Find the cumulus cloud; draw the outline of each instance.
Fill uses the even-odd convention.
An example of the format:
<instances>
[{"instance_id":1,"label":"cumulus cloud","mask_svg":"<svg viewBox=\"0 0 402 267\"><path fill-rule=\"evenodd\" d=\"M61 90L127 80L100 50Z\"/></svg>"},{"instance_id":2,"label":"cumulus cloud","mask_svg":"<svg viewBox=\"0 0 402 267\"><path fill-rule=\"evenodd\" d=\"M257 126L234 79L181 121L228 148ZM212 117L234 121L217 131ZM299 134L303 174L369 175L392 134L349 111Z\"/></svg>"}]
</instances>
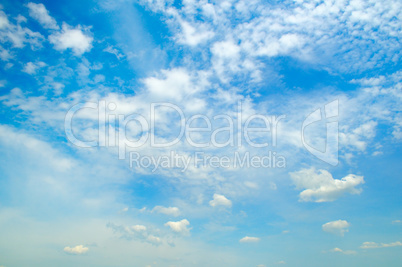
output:
<instances>
[{"instance_id":1,"label":"cumulus cloud","mask_svg":"<svg viewBox=\"0 0 402 267\"><path fill-rule=\"evenodd\" d=\"M190 223L187 219L183 219L183 220L175 222L174 221L170 221L166 223L165 222L165 226L167 226L171 228L171 230L177 233L186 234L188 234L190 230L187 226L191 224Z\"/></svg>"},{"instance_id":2,"label":"cumulus cloud","mask_svg":"<svg viewBox=\"0 0 402 267\"><path fill-rule=\"evenodd\" d=\"M155 235L156 230L149 229L144 225L134 225L130 227L128 226L117 225L112 223L108 223L107 227L113 229L115 233L118 233L122 236L120 237L129 240L137 240L155 245L159 245L162 243L162 239L159 237Z\"/></svg>"},{"instance_id":3,"label":"cumulus cloud","mask_svg":"<svg viewBox=\"0 0 402 267\"><path fill-rule=\"evenodd\" d=\"M331 250L330 251L330 252L339 253L347 255L352 255L358 253L355 251L351 250L347 250L345 251L341 249L336 247L337 248L335 248Z\"/></svg>"},{"instance_id":4,"label":"cumulus cloud","mask_svg":"<svg viewBox=\"0 0 402 267\"><path fill-rule=\"evenodd\" d=\"M36 74L36 71L41 68L46 66L46 63L42 62L32 63L34 62L29 62L25 64L22 71L28 74L32 74L30 75Z\"/></svg>"},{"instance_id":5,"label":"cumulus cloud","mask_svg":"<svg viewBox=\"0 0 402 267\"><path fill-rule=\"evenodd\" d=\"M246 236L242 238L238 241L241 243L252 243L259 242L260 240L260 238L256 237L252 237Z\"/></svg>"},{"instance_id":6,"label":"cumulus cloud","mask_svg":"<svg viewBox=\"0 0 402 267\"><path fill-rule=\"evenodd\" d=\"M334 201L346 193L355 194L360 194L362 190L355 187L364 183L364 177L350 174L341 179L334 179L328 171L324 170L320 170L316 171L314 167L309 169L303 169L297 172L290 173L291 178L297 189L304 189L299 195L299 200L305 202L311 201L316 202L325 202Z\"/></svg>"},{"instance_id":7,"label":"cumulus cloud","mask_svg":"<svg viewBox=\"0 0 402 267\"><path fill-rule=\"evenodd\" d=\"M88 30L84 29L80 26L73 28L67 24L63 23L61 31L53 34L49 36L49 41L53 44L55 49L61 51L68 49L72 49L72 50L76 56L79 56L86 52L88 52L91 50L92 46L93 37L89 35Z\"/></svg>"},{"instance_id":8,"label":"cumulus cloud","mask_svg":"<svg viewBox=\"0 0 402 267\"><path fill-rule=\"evenodd\" d=\"M152 212L155 212L167 215L176 217L180 215L180 211L179 208L175 207L171 207L155 206L152 210Z\"/></svg>"},{"instance_id":9,"label":"cumulus cloud","mask_svg":"<svg viewBox=\"0 0 402 267\"><path fill-rule=\"evenodd\" d=\"M214 194L213 196L213 200L212 200L209 202L210 206L214 207L217 206L221 206L230 207L232 206L232 202L224 196L219 194Z\"/></svg>"},{"instance_id":10,"label":"cumulus cloud","mask_svg":"<svg viewBox=\"0 0 402 267\"><path fill-rule=\"evenodd\" d=\"M42 4L36 4L31 2L26 5L29 9L29 15L34 19L38 21L44 28L49 29L59 29L59 27L55 19L49 15L49 13L45 6Z\"/></svg>"},{"instance_id":11,"label":"cumulus cloud","mask_svg":"<svg viewBox=\"0 0 402 267\"><path fill-rule=\"evenodd\" d=\"M145 231L147 230L146 226L142 225L135 225L131 227L134 231L138 232Z\"/></svg>"},{"instance_id":12,"label":"cumulus cloud","mask_svg":"<svg viewBox=\"0 0 402 267\"><path fill-rule=\"evenodd\" d=\"M359 247L362 249L367 249L382 248L393 247L402 246L402 242L398 241L390 243L383 243L369 242L365 242Z\"/></svg>"},{"instance_id":13,"label":"cumulus cloud","mask_svg":"<svg viewBox=\"0 0 402 267\"><path fill-rule=\"evenodd\" d=\"M322 225L322 230L326 232L342 236L344 236L344 233L349 231L348 228L349 226L350 228L350 223L349 223L345 220L336 220L338 221L333 221L326 223Z\"/></svg>"},{"instance_id":14,"label":"cumulus cloud","mask_svg":"<svg viewBox=\"0 0 402 267\"><path fill-rule=\"evenodd\" d=\"M181 100L186 97L190 96L201 90L203 86L202 81L203 80L197 81L197 84L194 83L194 79L186 69L180 68L177 68L169 70L162 70L160 77L148 77L143 81L149 92L154 98L161 99L168 99Z\"/></svg>"},{"instance_id":15,"label":"cumulus cloud","mask_svg":"<svg viewBox=\"0 0 402 267\"><path fill-rule=\"evenodd\" d=\"M74 247L70 247L68 246L64 248L64 251L69 254L76 254L74 255L84 254L90 249L86 247L85 247L82 245L78 245Z\"/></svg>"}]
</instances>

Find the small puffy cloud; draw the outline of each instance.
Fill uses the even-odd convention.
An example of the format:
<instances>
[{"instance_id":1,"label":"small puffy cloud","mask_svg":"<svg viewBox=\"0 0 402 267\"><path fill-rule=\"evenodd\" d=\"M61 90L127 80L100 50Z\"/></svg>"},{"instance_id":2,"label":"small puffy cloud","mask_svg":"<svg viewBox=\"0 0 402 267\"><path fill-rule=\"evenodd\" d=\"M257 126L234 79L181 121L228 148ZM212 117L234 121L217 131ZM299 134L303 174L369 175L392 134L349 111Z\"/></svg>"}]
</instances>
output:
<instances>
[{"instance_id":1,"label":"small puffy cloud","mask_svg":"<svg viewBox=\"0 0 402 267\"><path fill-rule=\"evenodd\" d=\"M255 243L260 241L260 238L256 237L252 237L246 236L242 238L238 241L241 243Z\"/></svg>"},{"instance_id":2,"label":"small puffy cloud","mask_svg":"<svg viewBox=\"0 0 402 267\"><path fill-rule=\"evenodd\" d=\"M59 29L59 27L57 24L56 20L52 17L50 16L48 11L43 4L36 4L31 2L26 5L29 9L29 15L34 19L38 21L44 28L49 29Z\"/></svg>"},{"instance_id":3,"label":"small puffy cloud","mask_svg":"<svg viewBox=\"0 0 402 267\"><path fill-rule=\"evenodd\" d=\"M146 226L142 225L135 225L131 227L132 229L133 230L137 232L145 231L147 230Z\"/></svg>"},{"instance_id":4,"label":"small puffy cloud","mask_svg":"<svg viewBox=\"0 0 402 267\"><path fill-rule=\"evenodd\" d=\"M191 76L189 72L185 69L179 68L168 70L161 70L161 77L149 77L143 80L143 81L149 92L154 98L161 99L169 99L182 100L186 96L192 95L201 90L200 86L202 83L196 85L193 81L194 77Z\"/></svg>"},{"instance_id":5,"label":"small puffy cloud","mask_svg":"<svg viewBox=\"0 0 402 267\"><path fill-rule=\"evenodd\" d=\"M79 246L72 247L72 248L67 246L67 247L64 248L64 250L66 253L73 254L77 255L86 253L89 249L88 248L83 246L84 245L77 245Z\"/></svg>"},{"instance_id":6,"label":"small puffy cloud","mask_svg":"<svg viewBox=\"0 0 402 267\"><path fill-rule=\"evenodd\" d=\"M167 226L171 228L171 230L177 233L181 233L184 234L189 233L189 229L190 230L187 226L191 224L190 223L187 219L183 219L183 220L175 222L171 221L170 221L166 223L165 222L165 226Z\"/></svg>"},{"instance_id":7,"label":"small puffy cloud","mask_svg":"<svg viewBox=\"0 0 402 267\"><path fill-rule=\"evenodd\" d=\"M34 62L27 62L29 63L25 64L22 71L26 73L31 75L36 74L36 71L41 68L47 65L43 62L32 63Z\"/></svg>"},{"instance_id":8,"label":"small puffy cloud","mask_svg":"<svg viewBox=\"0 0 402 267\"><path fill-rule=\"evenodd\" d=\"M347 255L352 255L358 253L355 251L351 250L347 250L345 251L341 249L336 247L337 248L335 248L331 250L330 251L330 252L339 253Z\"/></svg>"},{"instance_id":9,"label":"small puffy cloud","mask_svg":"<svg viewBox=\"0 0 402 267\"><path fill-rule=\"evenodd\" d=\"M394 220L393 219L392 224L401 224L402 222L401 220Z\"/></svg>"},{"instance_id":10,"label":"small puffy cloud","mask_svg":"<svg viewBox=\"0 0 402 267\"><path fill-rule=\"evenodd\" d=\"M254 189L258 189L258 184L254 182L253 182L248 181L244 182L244 185L249 188Z\"/></svg>"},{"instance_id":11,"label":"small puffy cloud","mask_svg":"<svg viewBox=\"0 0 402 267\"><path fill-rule=\"evenodd\" d=\"M322 230L326 232L338 235L343 236L345 232L349 232L348 227L350 227L350 223L344 220L336 220L338 221L333 221L326 223L322 225Z\"/></svg>"},{"instance_id":12,"label":"small puffy cloud","mask_svg":"<svg viewBox=\"0 0 402 267\"><path fill-rule=\"evenodd\" d=\"M362 249L369 249L380 248L393 247L402 246L402 242L398 241L390 243L383 243L369 242L365 242L359 247Z\"/></svg>"},{"instance_id":13,"label":"small puffy cloud","mask_svg":"<svg viewBox=\"0 0 402 267\"><path fill-rule=\"evenodd\" d=\"M350 174L341 179L334 179L328 171L322 170L316 171L314 167L309 169L303 169L297 172L290 173L291 178L297 189L304 189L299 195L299 200L305 202L311 201L316 202L325 202L334 201L346 193L355 194L360 194L363 189L356 188L356 186L363 184L365 179L361 176Z\"/></svg>"},{"instance_id":14,"label":"small puffy cloud","mask_svg":"<svg viewBox=\"0 0 402 267\"><path fill-rule=\"evenodd\" d=\"M86 52L88 52L91 50L92 46L93 37L90 36L87 31L81 29L81 26L78 26L75 28L70 27L67 23L63 23L62 30L49 36L49 40L54 46L56 50L63 51L67 49L72 49L75 55L79 56Z\"/></svg>"},{"instance_id":15,"label":"small puffy cloud","mask_svg":"<svg viewBox=\"0 0 402 267\"><path fill-rule=\"evenodd\" d=\"M155 206L152 211L153 212L155 212L167 215L176 217L180 215L180 211L179 208L175 207L171 207Z\"/></svg>"},{"instance_id":16,"label":"small puffy cloud","mask_svg":"<svg viewBox=\"0 0 402 267\"><path fill-rule=\"evenodd\" d=\"M232 206L232 202L224 196L219 194L214 194L213 196L213 200L212 200L209 202L210 206L214 207L217 206L221 206L230 207Z\"/></svg>"}]
</instances>

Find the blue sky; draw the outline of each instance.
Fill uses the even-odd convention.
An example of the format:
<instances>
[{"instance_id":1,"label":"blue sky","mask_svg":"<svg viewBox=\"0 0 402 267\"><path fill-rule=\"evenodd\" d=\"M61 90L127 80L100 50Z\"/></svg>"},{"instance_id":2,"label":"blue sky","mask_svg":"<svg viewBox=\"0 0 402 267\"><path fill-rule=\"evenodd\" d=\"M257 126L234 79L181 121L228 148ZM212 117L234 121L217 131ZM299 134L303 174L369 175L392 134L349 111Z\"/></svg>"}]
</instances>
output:
<instances>
[{"instance_id":1,"label":"blue sky","mask_svg":"<svg viewBox=\"0 0 402 267\"><path fill-rule=\"evenodd\" d=\"M402 123L402 74L401 70L402 4L396 1L347 0L241 1L211 1L127 0L71 1L2 1L0 13L0 266L240 266L399 266L402 261L401 158Z\"/></svg>"}]
</instances>

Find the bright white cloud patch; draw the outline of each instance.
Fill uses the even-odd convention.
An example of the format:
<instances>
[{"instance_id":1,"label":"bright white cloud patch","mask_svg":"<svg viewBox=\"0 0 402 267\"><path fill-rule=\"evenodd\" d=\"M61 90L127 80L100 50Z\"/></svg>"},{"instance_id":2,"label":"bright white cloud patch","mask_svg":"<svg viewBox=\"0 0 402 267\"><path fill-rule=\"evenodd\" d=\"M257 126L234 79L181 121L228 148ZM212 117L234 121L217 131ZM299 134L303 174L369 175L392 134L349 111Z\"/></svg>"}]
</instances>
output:
<instances>
[{"instance_id":1,"label":"bright white cloud patch","mask_svg":"<svg viewBox=\"0 0 402 267\"><path fill-rule=\"evenodd\" d=\"M252 237L246 236L239 240L240 243L252 243L259 242L260 240L260 238L256 237Z\"/></svg>"},{"instance_id":2,"label":"bright white cloud patch","mask_svg":"<svg viewBox=\"0 0 402 267\"><path fill-rule=\"evenodd\" d=\"M80 25L75 28L71 27L65 23L63 23L62 30L49 36L49 40L54 46L56 50L63 51L67 49L72 49L75 55L79 56L86 52L91 51L93 38L89 35L88 31L82 29Z\"/></svg>"},{"instance_id":3,"label":"bright white cloud patch","mask_svg":"<svg viewBox=\"0 0 402 267\"><path fill-rule=\"evenodd\" d=\"M364 177L350 174L341 179L334 179L328 171L324 170L320 170L316 171L314 167L309 169L303 169L297 172L289 173L297 189L304 189L299 196L300 201L306 202L310 201L317 202L325 202L334 201L346 193L355 194L360 194L362 190L355 187L364 183Z\"/></svg>"},{"instance_id":4,"label":"bright white cloud patch","mask_svg":"<svg viewBox=\"0 0 402 267\"><path fill-rule=\"evenodd\" d=\"M365 242L359 247L362 249L367 249L382 248L393 247L402 246L402 242L398 241L390 243L383 243L369 242Z\"/></svg>"},{"instance_id":5,"label":"bright white cloud patch","mask_svg":"<svg viewBox=\"0 0 402 267\"><path fill-rule=\"evenodd\" d=\"M171 207L155 206L152 211L152 212L156 212L159 213L176 217L180 215L180 210L176 207Z\"/></svg>"},{"instance_id":6,"label":"bright white cloud patch","mask_svg":"<svg viewBox=\"0 0 402 267\"><path fill-rule=\"evenodd\" d=\"M68 247L68 246L64 248L64 250L66 253L73 254L77 255L86 253L89 249L90 248L85 247L82 245L78 245L74 247Z\"/></svg>"},{"instance_id":7,"label":"bright white cloud patch","mask_svg":"<svg viewBox=\"0 0 402 267\"><path fill-rule=\"evenodd\" d=\"M168 70L162 70L160 77L150 77L145 79L144 83L152 97L161 100L166 99L181 100L194 94L201 89L199 85L203 83L198 82L197 85L193 82L193 77L191 77L189 72L185 69L179 68Z\"/></svg>"},{"instance_id":8,"label":"bright white cloud patch","mask_svg":"<svg viewBox=\"0 0 402 267\"><path fill-rule=\"evenodd\" d=\"M171 221L170 221L166 223L165 222L165 226L167 226L171 228L171 230L177 233L185 234L189 233L190 229L186 226L190 225L190 223L187 219L183 219L183 220L175 222Z\"/></svg>"},{"instance_id":9,"label":"bright white cloud patch","mask_svg":"<svg viewBox=\"0 0 402 267\"><path fill-rule=\"evenodd\" d=\"M322 226L322 230L329 233L338 235L343 236L344 236L344 233L349 231L350 223L349 223L345 220L336 220L338 221L333 221L326 223L323 225Z\"/></svg>"},{"instance_id":10,"label":"bright white cloud patch","mask_svg":"<svg viewBox=\"0 0 402 267\"><path fill-rule=\"evenodd\" d=\"M34 19L38 21L44 28L51 29L59 29L59 27L57 24L56 20L52 17L50 16L48 11L43 4L36 4L31 2L26 5L29 9L29 15Z\"/></svg>"},{"instance_id":11,"label":"bright white cloud patch","mask_svg":"<svg viewBox=\"0 0 402 267\"><path fill-rule=\"evenodd\" d=\"M213 196L213 200L212 200L209 202L210 206L214 207L217 206L221 206L230 207L232 206L232 202L224 196L219 194L214 194Z\"/></svg>"}]
</instances>

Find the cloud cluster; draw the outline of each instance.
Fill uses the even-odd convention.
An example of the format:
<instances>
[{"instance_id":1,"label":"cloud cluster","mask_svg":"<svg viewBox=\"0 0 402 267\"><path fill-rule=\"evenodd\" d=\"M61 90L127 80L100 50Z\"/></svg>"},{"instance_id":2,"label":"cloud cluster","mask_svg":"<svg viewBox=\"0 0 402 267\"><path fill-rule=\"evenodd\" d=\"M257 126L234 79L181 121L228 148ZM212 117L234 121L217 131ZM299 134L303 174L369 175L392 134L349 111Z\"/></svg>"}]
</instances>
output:
<instances>
[{"instance_id":1,"label":"cloud cluster","mask_svg":"<svg viewBox=\"0 0 402 267\"><path fill-rule=\"evenodd\" d=\"M78 245L74 247L68 247L70 246L65 247L64 250L66 253L71 254L77 255L84 254L88 252L89 248L85 247L82 245Z\"/></svg>"},{"instance_id":2,"label":"cloud cluster","mask_svg":"<svg viewBox=\"0 0 402 267\"><path fill-rule=\"evenodd\" d=\"M328 171L322 170L316 171L314 167L309 169L303 169L299 171L290 173L290 176L297 189L304 189L299 195L301 201L306 202L310 201L317 202L325 202L334 201L346 193L355 194L360 194L362 190L355 187L364 183L363 177L350 174L341 179L334 179Z\"/></svg>"},{"instance_id":3,"label":"cloud cluster","mask_svg":"<svg viewBox=\"0 0 402 267\"><path fill-rule=\"evenodd\" d=\"M190 223L187 219L182 219L184 220L176 221L170 221L166 223L165 222L165 226L171 227L170 228L171 230L176 233L183 234L189 234L190 228L187 227L191 224Z\"/></svg>"},{"instance_id":4,"label":"cloud cluster","mask_svg":"<svg viewBox=\"0 0 402 267\"><path fill-rule=\"evenodd\" d=\"M402 246L402 242L398 241L390 243L383 243L369 242L365 242L359 247L362 249L369 249L382 248L395 247Z\"/></svg>"},{"instance_id":5,"label":"cloud cluster","mask_svg":"<svg viewBox=\"0 0 402 267\"><path fill-rule=\"evenodd\" d=\"M345 233L349 231L350 223L345 220L336 220L338 221L333 221L326 223L322 225L322 230L329 233L334 234L341 236L344 236Z\"/></svg>"}]
</instances>

